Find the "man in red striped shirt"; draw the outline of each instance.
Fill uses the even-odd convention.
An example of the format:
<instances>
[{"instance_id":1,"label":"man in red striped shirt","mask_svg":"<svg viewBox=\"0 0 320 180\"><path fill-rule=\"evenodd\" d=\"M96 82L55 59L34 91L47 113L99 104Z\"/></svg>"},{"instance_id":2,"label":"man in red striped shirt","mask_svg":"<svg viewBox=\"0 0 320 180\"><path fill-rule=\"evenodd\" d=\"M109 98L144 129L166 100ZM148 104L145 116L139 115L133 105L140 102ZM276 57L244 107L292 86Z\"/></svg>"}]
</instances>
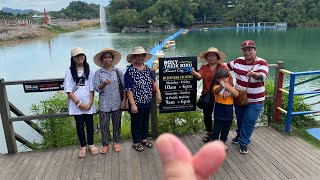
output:
<instances>
[{"instance_id":1,"label":"man in red striped shirt","mask_svg":"<svg viewBox=\"0 0 320 180\"><path fill-rule=\"evenodd\" d=\"M263 105L265 98L265 89L264 82L267 78L269 69L267 61L255 55L257 50L255 44L252 40L247 40L241 43L241 48L243 53L243 57L239 57L233 61L227 63L227 67L235 73L236 80L235 87L238 90L243 91L247 91L248 105L243 106L235 105L235 110L237 121L237 135L232 141L232 143L240 145L240 153L245 154L249 152L247 147L250 143L250 138L252 134L257 120L260 115Z\"/></svg>"}]
</instances>

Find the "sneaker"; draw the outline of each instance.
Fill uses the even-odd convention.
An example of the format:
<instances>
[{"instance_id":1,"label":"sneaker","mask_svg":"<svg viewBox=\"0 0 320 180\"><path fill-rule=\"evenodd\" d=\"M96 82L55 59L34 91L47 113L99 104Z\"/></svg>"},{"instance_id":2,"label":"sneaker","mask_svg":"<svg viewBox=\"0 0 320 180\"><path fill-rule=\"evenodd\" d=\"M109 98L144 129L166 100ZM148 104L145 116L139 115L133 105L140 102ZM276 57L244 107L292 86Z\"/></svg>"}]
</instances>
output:
<instances>
[{"instance_id":1,"label":"sneaker","mask_svg":"<svg viewBox=\"0 0 320 180\"><path fill-rule=\"evenodd\" d=\"M231 142L234 144L238 144L239 142L238 141L238 137L234 137L236 138L233 138Z\"/></svg>"},{"instance_id":2,"label":"sneaker","mask_svg":"<svg viewBox=\"0 0 320 180\"><path fill-rule=\"evenodd\" d=\"M243 154L247 154L248 152L247 146L240 145L240 153Z\"/></svg>"},{"instance_id":3,"label":"sneaker","mask_svg":"<svg viewBox=\"0 0 320 180\"><path fill-rule=\"evenodd\" d=\"M213 133L209 132L205 132L207 133L202 137L203 142L205 142L206 143L211 141L212 139L211 134Z\"/></svg>"}]
</instances>

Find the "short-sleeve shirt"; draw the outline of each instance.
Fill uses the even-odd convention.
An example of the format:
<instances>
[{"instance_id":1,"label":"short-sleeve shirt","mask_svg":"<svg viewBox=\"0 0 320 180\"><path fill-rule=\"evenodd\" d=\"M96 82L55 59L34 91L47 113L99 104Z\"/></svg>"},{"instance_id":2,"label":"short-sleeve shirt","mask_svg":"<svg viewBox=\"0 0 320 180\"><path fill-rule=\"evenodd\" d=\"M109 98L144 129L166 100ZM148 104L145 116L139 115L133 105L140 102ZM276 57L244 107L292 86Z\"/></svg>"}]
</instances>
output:
<instances>
[{"instance_id":1,"label":"short-sleeve shirt","mask_svg":"<svg viewBox=\"0 0 320 180\"><path fill-rule=\"evenodd\" d=\"M215 94L215 98L214 115L214 119L217 120L228 120L232 121L233 117L233 108L234 100L232 95L231 94L225 98L222 97L222 95L224 91L224 88L219 94ZM219 86L220 85L215 85L213 88L213 94L215 91ZM233 89L235 90L234 86Z\"/></svg>"},{"instance_id":2,"label":"short-sleeve shirt","mask_svg":"<svg viewBox=\"0 0 320 180\"><path fill-rule=\"evenodd\" d=\"M121 107L121 101L119 87L119 80L120 78L122 84L124 84L124 77L122 72L118 69L114 67L111 71L107 71L106 69L102 67L95 72L94 81L94 90L98 92L99 92L99 103L98 101L99 110L105 112L109 112L119 110ZM105 79L107 79L108 78L111 82L111 83L107 85L101 90L97 87L102 84ZM119 77L118 79L117 73L118 71Z\"/></svg>"},{"instance_id":3,"label":"short-sleeve shirt","mask_svg":"<svg viewBox=\"0 0 320 180\"><path fill-rule=\"evenodd\" d=\"M203 89L201 94L204 94L209 91L210 87L211 84L217 68L211 71L210 66L209 64L204 64L206 65L202 65L199 70L199 74L202 76L203 84ZM219 68L223 69L228 70L228 67L222 64L220 64ZM229 72L229 83L230 81L233 87L233 79Z\"/></svg>"},{"instance_id":4,"label":"short-sleeve shirt","mask_svg":"<svg viewBox=\"0 0 320 180\"><path fill-rule=\"evenodd\" d=\"M94 74L92 70L90 68L90 71L88 79L84 79L84 70L81 70L77 71L78 75L78 83L76 83L73 79L70 69L69 68L66 72L64 82L64 91L67 93L72 91L77 98L79 100L84 104L88 104L90 101L90 92L94 91L93 82L93 78ZM76 106L76 103L71 100L70 99L68 103L69 111L69 115L94 114L96 111L94 104L90 107L92 108L88 110L82 110Z\"/></svg>"},{"instance_id":5,"label":"short-sleeve shirt","mask_svg":"<svg viewBox=\"0 0 320 180\"><path fill-rule=\"evenodd\" d=\"M139 70L132 65L130 65L127 69L127 70L124 76L125 84L125 89L126 91L130 91L133 93L133 97L137 107L140 108L149 108L151 107L152 95L152 83L150 77L156 82L155 78L151 72L150 68L145 65L143 70Z\"/></svg>"},{"instance_id":6,"label":"short-sleeve shirt","mask_svg":"<svg viewBox=\"0 0 320 180\"><path fill-rule=\"evenodd\" d=\"M235 88L238 90L243 91L247 91L248 102L251 103L263 103L265 99L265 89L264 82L268 76L268 72L269 70L267 61L259 57L256 57L256 60L249 64L247 64L245 59L244 57L240 57L232 61L227 63L227 67L235 72L236 81ZM250 81L248 85L248 80L247 74L250 69L254 70L253 71L261 74L263 78L262 80L257 80L253 78L250 78Z\"/></svg>"}]
</instances>

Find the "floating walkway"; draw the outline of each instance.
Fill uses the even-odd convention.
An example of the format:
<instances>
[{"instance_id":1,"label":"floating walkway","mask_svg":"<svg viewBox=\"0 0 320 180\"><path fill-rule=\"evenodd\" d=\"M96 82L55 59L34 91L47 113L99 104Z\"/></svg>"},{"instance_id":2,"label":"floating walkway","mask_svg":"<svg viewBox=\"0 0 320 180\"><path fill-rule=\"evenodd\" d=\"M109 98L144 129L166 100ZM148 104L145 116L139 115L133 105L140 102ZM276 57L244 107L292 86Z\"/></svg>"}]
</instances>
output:
<instances>
[{"instance_id":1,"label":"floating walkway","mask_svg":"<svg viewBox=\"0 0 320 180\"><path fill-rule=\"evenodd\" d=\"M209 28L193 29L187 30L190 31L198 31L217 30L229 30L248 29L273 29L281 27L287 27L287 23L283 22L259 22L256 27L255 23L237 23L237 26L235 27L215 28ZM172 40L179 36L180 35L185 31L184 29L180 29L180 30L176 32L170 36L163 40L164 41L160 44L158 44L151 49L150 52L153 55L152 58L147 61L147 65L151 68L153 67L154 62L156 55L155 55L157 51L161 51L164 47L167 42Z\"/></svg>"},{"instance_id":2,"label":"floating walkway","mask_svg":"<svg viewBox=\"0 0 320 180\"><path fill-rule=\"evenodd\" d=\"M170 36L163 40L164 41L160 44L158 44L152 48L149 52L153 55L152 58L147 61L147 65L151 68L153 67L153 62L156 56L155 57L156 52L162 50L166 43L167 42L172 40L179 36L179 35L185 30L181 29L180 30L176 32Z\"/></svg>"}]
</instances>

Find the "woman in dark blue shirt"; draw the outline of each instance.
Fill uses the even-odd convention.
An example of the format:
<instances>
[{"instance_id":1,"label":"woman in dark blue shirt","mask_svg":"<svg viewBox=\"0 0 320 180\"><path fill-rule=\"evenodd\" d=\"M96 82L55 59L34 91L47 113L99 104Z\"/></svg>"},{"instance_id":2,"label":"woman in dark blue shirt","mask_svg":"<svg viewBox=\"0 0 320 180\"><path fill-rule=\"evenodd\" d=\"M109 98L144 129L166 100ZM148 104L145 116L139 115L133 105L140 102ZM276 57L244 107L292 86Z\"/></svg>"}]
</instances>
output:
<instances>
[{"instance_id":1,"label":"woman in dark blue shirt","mask_svg":"<svg viewBox=\"0 0 320 180\"><path fill-rule=\"evenodd\" d=\"M143 47L139 46L138 47L134 47L132 53L127 56L127 61L132 64L128 68L124 76L125 82L125 88L130 105L129 110L131 118L131 130L133 142L133 148L140 152L144 150L143 145L149 148L152 148L152 143L147 139L148 133L149 118L151 106L152 96L152 89L153 83L156 88L157 92L157 98L158 102L162 101L160 91L155 81L156 81L155 77L152 74L150 68L146 65L143 64L153 55L145 51Z\"/></svg>"}]
</instances>

